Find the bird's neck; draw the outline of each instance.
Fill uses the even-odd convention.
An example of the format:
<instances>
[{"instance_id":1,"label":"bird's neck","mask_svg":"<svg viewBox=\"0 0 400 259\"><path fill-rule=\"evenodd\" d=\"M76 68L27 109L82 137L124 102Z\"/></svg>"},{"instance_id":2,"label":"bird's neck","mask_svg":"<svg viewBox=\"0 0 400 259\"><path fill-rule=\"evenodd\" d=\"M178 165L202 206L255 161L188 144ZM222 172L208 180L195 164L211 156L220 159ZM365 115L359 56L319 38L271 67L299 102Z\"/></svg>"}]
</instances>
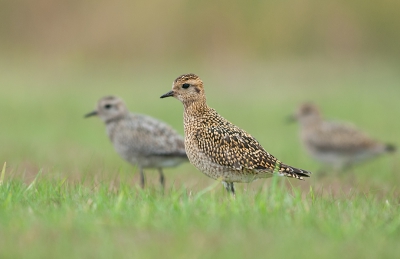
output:
<instances>
[{"instance_id":1,"label":"bird's neck","mask_svg":"<svg viewBox=\"0 0 400 259\"><path fill-rule=\"evenodd\" d=\"M317 127L322 124L322 119L318 117L314 118L308 118L310 119L300 121L300 124L301 128L306 130L310 128L313 128Z\"/></svg>"},{"instance_id":2,"label":"bird's neck","mask_svg":"<svg viewBox=\"0 0 400 259\"><path fill-rule=\"evenodd\" d=\"M205 98L201 98L201 99L192 100L188 100L184 102L183 101L185 117L186 116L198 116L202 114L208 110L209 108L206 102L206 100Z\"/></svg>"},{"instance_id":3,"label":"bird's neck","mask_svg":"<svg viewBox=\"0 0 400 259\"><path fill-rule=\"evenodd\" d=\"M119 122L119 121L124 119L128 117L130 115L129 112L124 112L120 114L110 118L104 119L104 122L107 126L107 124Z\"/></svg>"}]
</instances>

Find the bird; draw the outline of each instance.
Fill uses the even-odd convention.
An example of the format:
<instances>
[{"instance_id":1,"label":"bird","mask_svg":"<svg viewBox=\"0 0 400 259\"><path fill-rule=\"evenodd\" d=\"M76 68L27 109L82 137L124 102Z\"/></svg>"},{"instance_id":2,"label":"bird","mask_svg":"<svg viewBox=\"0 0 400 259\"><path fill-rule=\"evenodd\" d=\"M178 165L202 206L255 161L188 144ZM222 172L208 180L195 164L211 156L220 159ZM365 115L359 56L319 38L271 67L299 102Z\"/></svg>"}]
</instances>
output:
<instances>
[{"instance_id":1,"label":"bird","mask_svg":"<svg viewBox=\"0 0 400 259\"><path fill-rule=\"evenodd\" d=\"M307 102L300 105L297 109L292 118L298 122L300 126L300 138L303 145L311 157L325 165L332 167L336 171L343 171L349 168L355 164L382 154L393 152L397 149L393 144L387 144L374 139L350 123L324 120L319 109L315 104Z\"/></svg>"},{"instance_id":2,"label":"bird","mask_svg":"<svg viewBox=\"0 0 400 259\"><path fill-rule=\"evenodd\" d=\"M118 154L129 163L138 166L140 174L140 184L143 189L145 185L145 178L143 170L149 168L153 168L157 169L159 173L161 186L165 188L165 178L163 172L163 167L174 167L188 160L185 150L183 137L176 132L172 127L161 121L146 115L130 113L122 99L115 96L105 96L98 101L97 108L93 111L85 115L85 119L92 116L97 116L105 123L108 136Z\"/></svg>"},{"instance_id":3,"label":"bird","mask_svg":"<svg viewBox=\"0 0 400 259\"><path fill-rule=\"evenodd\" d=\"M159 98L174 97L183 103L184 111L184 125L185 147L190 163L194 165L197 169L213 179L221 181L228 192L235 196L234 182L251 182L256 179L271 177L276 174L301 180L305 177L309 177L311 172L290 166L283 163L266 151L256 139L248 133L230 122L217 113L215 109L209 107L206 102L206 97L203 82L196 74L183 74L175 79L171 90Z\"/></svg>"}]
</instances>

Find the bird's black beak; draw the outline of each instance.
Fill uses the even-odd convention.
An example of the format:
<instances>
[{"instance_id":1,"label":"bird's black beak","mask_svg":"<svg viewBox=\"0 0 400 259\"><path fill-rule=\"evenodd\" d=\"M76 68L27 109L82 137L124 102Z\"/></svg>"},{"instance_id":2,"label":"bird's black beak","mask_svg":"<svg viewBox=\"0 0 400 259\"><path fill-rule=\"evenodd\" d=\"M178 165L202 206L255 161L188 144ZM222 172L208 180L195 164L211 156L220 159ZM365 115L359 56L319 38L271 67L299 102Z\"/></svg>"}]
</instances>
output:
<instances>
[{"instance_id":1,"label":"bird's black beak","mask_svg":"<svg viewBox=\"0 0 400 259\"><path fill-rule=\"evenodd\" d=\"M97 111L93 111L89 113L84 116L84 118L87 118L93 116L95 116L99 113Z\"/></svg>"},{"instance_id":2,"label":"bird's black beak","mask_svg":"<svg viewBox=\"0 0 400 259\"><path fill-rule=\"evenodd\" d=\"M164 98L174 96L174 91L169 91L169 92L161 96L160 98Z\"/></svg>"}]
</instances>

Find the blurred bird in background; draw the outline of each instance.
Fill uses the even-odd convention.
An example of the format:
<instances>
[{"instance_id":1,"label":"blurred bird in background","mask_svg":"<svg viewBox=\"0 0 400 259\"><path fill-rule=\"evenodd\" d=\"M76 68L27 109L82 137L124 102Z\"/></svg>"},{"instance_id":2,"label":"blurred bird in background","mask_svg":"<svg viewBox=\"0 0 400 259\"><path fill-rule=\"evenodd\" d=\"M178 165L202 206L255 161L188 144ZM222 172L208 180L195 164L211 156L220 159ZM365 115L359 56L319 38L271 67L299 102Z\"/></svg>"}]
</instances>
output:
<instances>
[{"instance_id":1,"label":"blurred bird in background","mask_svg":"<svg viewBox=\"0 0 400 259\"><path fill-rule=\"evenodd\" d=\"M299 106L292 119L297 120L300 126L300 138L303 145L309 154L316 160L324 164L332 167L338 171L343 171L355 164L378 156L385 153L395 152L396 148L394 145L381 142L372 138L362 131L358 129L352 124L340 122L324 120L318 107L311 103L305 103Z\"/></svg>"},{"instance_id":2,"label":"blurred bird in background","mask_svg":"<svg viewBox=\"0 0 400 259\"><path fill-rule=\"evenodd\" d=\"M143 170L146 168L154 168L158 170L160 177L160 182L163 188L165 187L165 179L162 168L167 167L174 167L184 162L188 161L184 145L184 139L178 133L165 123L146 115L136 114L130 113L122 99L114 96L106 96L99 100L95 110L85 115L85 117L97 116L101 118L106 126L107 133L115 149L120 156L130 163L138 166L140 173L140 182L142 189L145 185L145 178Z\"/></svg>"}]
</instances>

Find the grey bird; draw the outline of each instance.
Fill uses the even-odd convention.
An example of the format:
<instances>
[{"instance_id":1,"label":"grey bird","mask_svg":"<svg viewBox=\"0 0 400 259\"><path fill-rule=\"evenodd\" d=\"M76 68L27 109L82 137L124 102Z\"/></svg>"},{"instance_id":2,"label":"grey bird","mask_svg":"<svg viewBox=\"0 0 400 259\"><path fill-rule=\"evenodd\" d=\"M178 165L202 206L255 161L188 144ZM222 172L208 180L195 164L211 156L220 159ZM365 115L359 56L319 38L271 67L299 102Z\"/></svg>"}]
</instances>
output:
<instances>
[{"instance_id":1,"label":"grey bird","mask_svg":"<svg viewBox=\"0 0 400 259\"><path fill-rule=\"evenodd\" d=\"M328 121L323 119L318 107L311 103L305 103L300 105L292 117L299 122L300 128L300 138L303 145L310 155L316 160L324 164L332 167L338 171L342 171L355 164L382 154L395 151L395 145L383 143L372 138L351 124L347 123L332 121Z\"/></svg>"},{"instance_id":2,"label":"grey bird","mask_svg":"<svg viewBox=\"0 0 400 259\"><path fill-rule=\"evenodd\" d=\"M184 107L184 117L185 147L190 162L199 170L211 178L222 181L227 191L235 195L234 182L251 182L256 179L272 177L274 173L282 176L291 177L302 180L305 177L309 177L311 173L307 171L295 168L282 163L264 149L256 139L246 132L228 121L207 105L203 82L196 74L184 74L173 81L172 91L161 96L161 98L170 97L174 97L182 102Z\"/></svg>"},{"instance_id":3,"label":"grey bird","mask_svg":"<svg viewBox=\"0 0 400 259\"><path fill-rule=\"evenodd\" d=\"M175 130L165 123L146 115L129 113L122 99L114 96L107 96L100 99L95 110L85 115L85 118L93 116L97 116L105 123L107 133L115 149L120 156L131 164L138 166L140 173L140 182L142 189L145 185L145 178L143 170L146 168L154 168L158 170L162 187L165 187L165 179L162 168L167 167L174 167L188 160L185 150L183 137L178 134Z\"/></svg>"}]
</instances>

